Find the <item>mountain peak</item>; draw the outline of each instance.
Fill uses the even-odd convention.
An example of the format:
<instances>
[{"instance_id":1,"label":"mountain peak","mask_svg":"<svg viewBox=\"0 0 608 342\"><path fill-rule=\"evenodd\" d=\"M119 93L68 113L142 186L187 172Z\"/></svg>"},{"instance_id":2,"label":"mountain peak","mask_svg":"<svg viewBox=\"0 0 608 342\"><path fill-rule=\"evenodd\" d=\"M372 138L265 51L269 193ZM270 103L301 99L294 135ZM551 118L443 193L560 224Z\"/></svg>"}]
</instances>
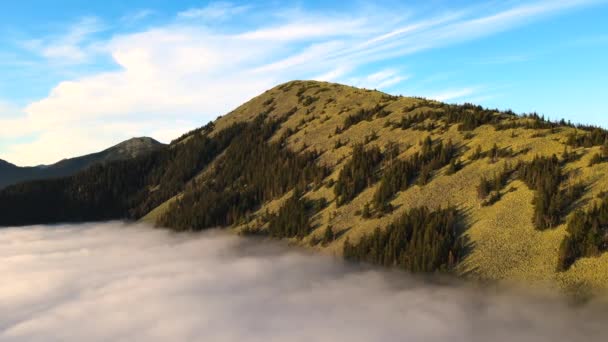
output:
<instances>
[{"instance_id":1,"label":"mountain peak","mask_svg":"<svg viewBox=\"0 0 608 342\"><path fill-rule=\"evenodd\" d=\"M104 150L103 151L72 158L67 158L53 164L30 167L19 167L8 162L0 160L0 189L8 185L31 180L63 177L71 175L88 167L94 164L103 163L119 160L134 158L159 149L165 145L149 137L134 137Z\"/></svg>"},{"instance_id":2,"label":"mountain peak","mask_svg":"<svg viewBox=\"0 0 608 342\"><path fill-rule=\"evenodd\" d=\"M150 137L134 137L111 147L101 152L105 154L103 158L104 161L136 157L140 155L162 147L165 145Z\"/></svg>"},{"instance_id":3,"label":"mountain peak","mask_svg":"<svg viewBox=\"0 0 608 342\"><path fill-rule=\"evenodd\" d=\"M159 145L164 145L153 138L143 136L145 137L134 137L124 141L114 146L129 145L146 145L150 146Z\"/></svg>"}]
</instances>

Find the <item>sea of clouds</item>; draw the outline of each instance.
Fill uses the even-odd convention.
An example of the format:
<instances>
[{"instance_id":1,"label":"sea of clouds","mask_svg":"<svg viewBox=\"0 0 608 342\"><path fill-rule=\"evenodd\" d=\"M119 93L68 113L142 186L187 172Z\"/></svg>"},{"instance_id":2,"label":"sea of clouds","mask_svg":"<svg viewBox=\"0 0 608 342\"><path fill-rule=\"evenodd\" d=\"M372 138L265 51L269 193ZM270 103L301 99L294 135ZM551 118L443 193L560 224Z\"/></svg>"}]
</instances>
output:
<instances>
[{"instance_id":1,"label":"sea of clouds","mask_svg":"<svg viewBox=\"0 0 608 342\"><path fill-rule=\"evenodd\" d=\"M588 306L572 306L561 300L520 295L513 292L480 290L461 284L430 282L401 273L355 267L329 257L314 255L276 243L215 232L196 234L177 234L144 226L112 222L80 225L42 226L0 229L0 341L452 341L606 341L606 311Z\"/></svg>"}]
</instances>

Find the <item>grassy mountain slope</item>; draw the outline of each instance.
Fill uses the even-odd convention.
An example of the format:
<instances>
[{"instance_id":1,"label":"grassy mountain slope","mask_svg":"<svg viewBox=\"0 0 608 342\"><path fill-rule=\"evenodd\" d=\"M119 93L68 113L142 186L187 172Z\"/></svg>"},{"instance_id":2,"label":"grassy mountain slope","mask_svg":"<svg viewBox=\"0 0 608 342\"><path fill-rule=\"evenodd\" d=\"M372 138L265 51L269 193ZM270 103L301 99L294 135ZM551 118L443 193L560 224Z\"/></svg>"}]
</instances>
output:
<instances>
[{"instance_id":1,"label":"grassy mountain slope","mask_svg":"<svg viewBox=\"0 0 608 342\"><path fill-rule=\"evenodd\" d=\"M346 240L353 244L382 230L411 209L423 206L432 209L455 207L460 214L461 232L466 242L466 251L453 270L460 275L483 279L531 283L569 290L608 289L608 253L601 253L608 242L596 242L565 271L559 272L561 244L567 233L567 219L577 210L587 210L602 201L608 188L608 163L601 159L603 139L584 140L595 135L589 127L577 128L566 123L549 123L535 116L520 117L508 112L492 111L473 106L452 106L424 99L392 96L380 92L321 82L293 81L271 89L203 128L187 133L157 154L118 165L113 164L64 180L66 186L54 187L54 183L32 184L0 192L0 208L14 208L15 198L25 203L43 193L49 198L64 196L76 213L86 208L88 215L47 213L43 218L84 220L128 217L153 221L178 229L202 229L214 226L230 226L242 233L261 233L281 236L276 223L294 224L291 241L327 253L343 255ZM395 210L380 210L376 195L393 166L429 152L428 146L450 146L454 145L456 157L450 156L448 163L436 163L423 175L421 169L384 203ZM533 219L538 216L537 181L527 184L521 170L540 156L549 157L558 155L560 175L558 187L549 189L557 200L548 205L547 213L557 207L558 215L540 215L551 220L551 228L539 229ZM345 179L344 170L351 168L356 144L371 152L376 146L383 156L365 176L365 184L346 200L337 198L337 185ZM480 180L493 178L506 168L513 171L491 196L480 196ZM120 200L120 204L104 215L94 216L93 209ZM299 213L295 220L280 216L288 212L283 207ZM294 188L307 202L293 201ZM399 154L388 159L391 143ZM121 178L122 172L138 169ZM121 185L134 183L138 184L129 188Z\"/></svg>"},{"instance_id":2,"label":"grassy mountain slope","mask_svg":"<svg viewBox=\"0 0 608 342\"><path fill-rule=\"evenodd\" d=\"M12 184L31 180L55 178L63 177L71 175L88 167L96 163L101 163L136 157L158 149L164 145L153 139L146 137L139 137L130 139L100 152L95 153L73 158L62 160L54 164L31 167L19 167L4 161L0 160L0 189Z\"/></svg>"},{"instance_id":3,"label":"grassy mountain slope","mask_svg":"<svg viewBox=\"0 0 608 342\"><path fill-rule=\"evenodd\" d=\"M432 131L403 130L394 128L386 123L397 123L404 117L438 109L429 107L434 101L404 97L393 97L379 92L320 82L299 82L295 81L272 89L246 103L215 122L215 132L236 122L248 121L260 113L269 112L271 117L293 112L274 136L275 140L291 128L294 132L287 140L289 148L294 151L320 151L320 162L329 166L332 172L328 179L336 180L340 170L349 159L354 143L365 143L366 137L375 133L379 138L367 144L382 147L391 140L402 146L412 146L400 155L406 157L418 150L418 142L428 136L445 140L450 139L464 151L461 157L463 169L453 175L446 175L446 167L437 172L430 183L423 186L414 186L397 194L392 204L400 209L380 218L364 219L358 213L372 198L378 184L366 189L349 204L336 208L333 190L324 186L305 195L310 198L327 198L331 203L314 218L319 227L299 244L308 245L312 239L320 239L328 224L337 232L347 232L329 245L313 247L335 254L341 254L345 238L354 240L378 227L384 227L408 208L424 205L433 208L455 205L466 212L466 236L470 239L471 251L458 268L459 273L487 279L531 282L563 288L586 286L597 288L608 288L608 253L596 258L581 258L566 272L556 272L559 246L566 232L565 221L556 228L543 231L536 230L532 222L534 192L519 180L512 181L502 192L502 197L495 205L483 207L476 193L480 177L490 177L506 163L516 164L519 160L530 161L537 155L549 156L563 153L568 136L578 129L565 126L554 129L530 129L523 127L497 131L492 125L483 125L469 132L458 131L456 123L445 130L440 125ZM589 186L582 198L576 202L575 208L585 209L597 202L596 198L600 192L608 190L608 164L603 163L589 167L589 162L594 153L599 152L599 147L568 147L568 151L578 154L580 159L567 164L565 168L575 180ZM387 116L359 122L343 132L336 134L336 127L342 126L346 117L362 108L371 108L378 104L386 106ZM522 154L493 163L486 158L473 161L467 160L479 145L483 151L490 150L494 144ZM263 205L257 214L277 210L288 195ZM510 116L506 122L525 123L531 119ZM335 148L340 140L346 145ZM309 97L315 100L306 106Z\"/></svg>"}]
</instances>

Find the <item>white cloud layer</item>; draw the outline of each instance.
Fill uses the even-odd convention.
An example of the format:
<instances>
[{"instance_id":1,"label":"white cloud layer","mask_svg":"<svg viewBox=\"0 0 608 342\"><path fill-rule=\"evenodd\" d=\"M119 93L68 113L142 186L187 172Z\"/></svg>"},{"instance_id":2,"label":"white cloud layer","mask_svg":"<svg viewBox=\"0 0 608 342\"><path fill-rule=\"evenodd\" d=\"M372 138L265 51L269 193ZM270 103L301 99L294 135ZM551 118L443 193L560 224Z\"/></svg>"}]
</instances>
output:
<instances>
[{"instance_id":1,"label":"white cloud layer","mask_svg":"<svg viewBox=\"0 0 608 342\"><path fill-rule=\"evenodd\" d=\"M116 69L61 82L51 90L48 96L25 106L16 117L0 118L0 133L8 147L0 152L0 157L21 165L31 165L54 162L63 158L100 150L130 137L190 129L200 126L278 83L294 79L318 78L330 81L347 82L352 79L359 86L389 90L407 80L408 76L393 70L369 70L369 66L376 62L491 35L561 11L594 2L590 0L544 1L489 11L487 7L474 8L454 13L438 13L423 17L399 15L404 11L379 9L351 14L324 14L301 11L286 11L252 26L229 32L204 20L179 20L185 18L218 18L236 15L253 9L228 3L212 3L206 7L188 10L178 14L175 22L133 33L116 34L110 39L91 41L91 36L103 28L95 18L83 19L63 37L29 43L42 56L50 59L76 62L93 57L111 59L116 65ZM26 142L9 143L15 136L37 137ZM176 136L155 136L158 140L167 141ZM151 128L150 122L158 124L156 129ZM127 130L116 130L124 126L132 128ZM458 97L476 95L469 92Z\"/></svg>"},{"instance_id":2,"label":"white cloud layer","mask_svg":"<svg viewBox=\"0 0 608 342\"><path fill-rule=\"evenodd\" d=\"M484 291L459 285L438 285L412 278L404 273L392 273L358 269L330 258L298 252L278 244L245 239L217 232L181 235L140 225L129 226L118 223L0 229L0 274L4 275L0 287L0 340L5 341L277 341L483 341L588 342L605 341L605 324L608 312L584 306L570 307L560 300L549 300L503 292Z\"/></svg>"}]
</instances>

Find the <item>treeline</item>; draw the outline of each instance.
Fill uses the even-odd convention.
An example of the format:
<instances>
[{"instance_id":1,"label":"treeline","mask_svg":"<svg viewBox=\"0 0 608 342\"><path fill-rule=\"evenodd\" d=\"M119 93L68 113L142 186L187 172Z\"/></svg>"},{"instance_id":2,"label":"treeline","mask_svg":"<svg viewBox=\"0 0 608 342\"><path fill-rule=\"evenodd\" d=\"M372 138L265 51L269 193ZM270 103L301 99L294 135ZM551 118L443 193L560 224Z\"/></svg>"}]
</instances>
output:
<instances>
[{"instance_id":1,"label":"treeline","mask_svg":"<svg viewBox=\"0 0 608 342\"><path fill-rule=\"evenodd\" d=\"M371 108L358 110L356 113L348 115L344 120L343 124L339 131L344 131L360 122L365 120L370 121L375 117L373 116L382 117L388 115L388 112L383 109L387 106L378 104Z\"/></svg>"},{"instance_id":2,"label":"treeline","mask_svg":"<svg viewBox=\"0 0 608 342\"><path fill-rule=\"evenodd\" d=\"M497 202L501 198L500 192L507 184L510 178L515 171L509 163L505 163L504 167L499 171L495 172L492 178L488 178L484 176L480 179L480 182L477 188L478 197L483 201L481 206L488 206L493 204Z\"/></svg>"},{"instance_id":3,"label":"treeline","mask_svg":"<svg viewBox=\"0 0 608 342\"><path fill-rule=\"evenodd\" d=\"M150 173L144 179L145 187L136 193L129 210L128 217L134 219L140 218L159 205L182 191L187 182L203 169L232 143L249 125L245 123L237 123L232 125L212 136L210 134L215 126L211 123L186 140L165 150L160 160L156 162Z\"/></svg>"},{"instance_id":4,"label":"treeline","mask_svg":"<svg viewBox=\"0 0 608 342\"><path fill-rule=\"evenodd\" d=\"M468 103L460 106L449 105L446 111L446 118L448 123L460 123L457 130L464 131L470 131L482 125L500 122L502 119L501 115L495 113L494 111L486 109L480 106L476 106Z\"/></svg>"},{"instance_id":5,"label":"treeline","mask_svg":"<svg viewBox=\"0 0 608 342\"><path fill-rule=\"evenodd\" d=\"M324 199L316 200L309 200L302 197L300 191L295 191L293 195L286 201L276 214L271 214L268 218L268 234L273 237L278 238L293 238L291 237L303 238L311 233L313 229L310 222L310 217L328 205Z\"/></svg>"},{"instance_id":6,"label":"treeline","mask_svg":"<svg viewBox=\"0 0 608 342\"><path fill-rule=\"evenodd\" d=\"M570 127L583 131L582 134L574 133L568 137L568 144L577 147L589 147L603 145L608 140L608 130L593 126L577 124L564 120L552 121L547 118L536 113L523 114L519 115L510 110L502 111L495 109L490 109L468 103L461 105L453 105L430 101L423 99L423 103L418 106L404 108L404 113L408 113L419 107L426 106L432 109L425 112L420 112L406 115L402 117L401 121L396 123L392 122L386 123L394 128L422 130L431 130L437 127L436 122L424 123L428 120L436 121L441 120L447 125L458 124L458 131L470 131L487 124L494 126L496 130L503 130L519 128L534 129L548 129L555 130L561 127ZM389 114L381 104L369 109L362 109L357 112L346 117L343 126L336 129L337 134L364 120L370 121L376 118L380 118Z\"/></svg>"},{"instance_id":7,"label":"treeline","mask_svg":"<svg viewBox=\"0 0 608 342\"><path fill-rule=\"evenodd\" d=\"M298 186L304 190L311 183L319 184L328 173L328 169L317 165L318 154L314 152L295 153L284 147L284 142L269 143L267 140L274 134L278 125L276 121L260 118L243 129L239 136L234 139L214 166L203 180L195 182L185 190L181 198L172 204L166 213L159 218L159 224L181 230L199 230L212 227L233 225L258 208L263 202L279 197Z\"/></svg>"},{"instance_id":8,"label":"treeline","mask_svg":"<svg viewBox=\"0 0 608 342\"><path fill-rule=\"evenodd\" d=\"M459 236L458 213L457 209L453 207L433 211L425 207L411 209L383 230L377 228L372 234L364 235L357 243L351 243L348 237L344 244L344 255L346 259L359 262L365 262L387 266L394 266L414 272L431 272L439 270L445 271L453 268L462 256L463 250L462 242Z\"/></svg>"},{"instance_id":9,"label":"treeline","mask_svg":"<svg viewBox=\"0 0 608 342\"><path fill-rule=\"evenodd\" d=\"M375 146L368 148L361 144L357 144L353 148L352 158L346 163L340 172L334 187L334 192L336 196L336 202L338 206L348 203L358 195L362 191L376 182L378 177L377 172L377 168L382 160L383 156L379 148Z\"/></svg>"},{"instance_id":10,"label":"treeline","mask_svg":"<svg viewBox=\"0 0 608 342\"><path fill-rule=\"evenodd\" d=\"M566 215L570 206L581 196L584 190L584 186L580 184L570 184L563 190L561 185L564 178L560 162L554 154L552 157L542 157L536 156L530 163L521 163L518 169L519 178L527 184L529 188L536 191L533 202L534 208L534 215L533 222L536 228L542 230L554 227L561 223L562 217Z\"/></svg>"},{"instance_id":11,"label":"treeline","mask_svg":"<svg viewBox=\"0 0 608 342\"><path fill-rule=\"evenodd\" d=\"M403 160L396 159L386 167L382 175L379 186L374 195L374 207L381 212L388 212L392 210L390 202L396 193L406 189L413 184L416 179L420 185L424 185L429 182L433 171L441 168L453 162L455 171L459 166L455 163L456 148L450 140L445 144L441 141L434 142L429 136L421 142L421 150L417 152L407 159Z\"/></svg>"},{"instance_id":12,"label":"treeline","mask_svg":"<svg viewBox=\"0 0 608 342\"><path fill-rule=\"evenodd\" d=\"M490 158L491 162L493 163L497 162L499 158L508 158L513 157L517 154L509 147L505 148L501 148L495 143L491 149L487 151L483 151L481 146L479 144L476 148L475 151L471 154L470 159L472 160L476 160L484 158Z\"/></svg>"},{"instance_id":13,"label":"treeline","mask_svg":"<svg viewBox=\"0 0 608 342\"><path fill-rule=\"evenodd\" d=\"M568 120L562 119L554 121L548 119L536 113L517 115L510 111L505 112L517 117L515 119L528 119L526 120L512 120L505 122L494 124L495 130L502 130L518 128L535 129L550 129L553 131L560 127L564 127L575 128L583 133L575 132L568 136L567 144L576 147L589 147L602 145L608 136L608 131L602 128L593 125L575 124Z\"/></svg>"},{"instance_id":14,"label":"treeline","mask_svg":"<svg viewBox=\"0 0 608 342\"><path fill-rule=\"evenodd\" d=\"M567 144L574 147L586 147L586 148L608 144L608 131L604 129L595 127L590 129L591 130L582 134L578 132L574 132L569 135L567 140Z\"/></svg>"},{"instance_id":15,"label":"treeline","mask_svg":"<svg viewBox=\"0 0 608 342\"><path fill-rule=\"evenodd\" d=\"M201 134L201 135L210 133L214 130L215 126L214 122L210 122L204 126L191 130L183 134L179 137L178 138L171 141L170 145L178 144L191 136L193 136L197 134Z\"/></svg>"},{"instance_id":16,"label":"treeline","mask_svg":"<svg viewBox=\"0 0 608 342\"><path fill-rule=\"evenodd\" d=\"M603 144L600 152L593 155L590 161L589 165L592 166L598 164L603 163L608 161L608 142L607 142Z\"/></svg>"},{"instance_id":17,"label":"treeline","mask_svg":"<svg viewBox=\"0 0 608 342\"><path fill-rule=\"evenodd\" d=\"M97 165L74 176L65 178L27 182L7 187L0 192L0 226L12 226L60 222L77 222L93 220L103 220L126 217L133 201L133 197L144 184L142 176L150 172L152 167L149 163L154 163L152 158L145 157L140 163L122 161L110 163L106 166Z\"/></svg>"},{"instance_id":18,"label":"treeline","mask_svg":"<svg viewBox=\"0 0 608 342\"><path fill-rule=\"evenodd\" d=\"M393 127L405 129L412 128L416 129L418 125L428 119L435 120L443 120L448 124L459 123L459 131L469 131L485 124L493 125L496 130L503 130L519 128L534 129L556 129L560 127L576 128L584 133L573 133L568 140L568 145L579 147L589 147L602 145L608 139L608 130L598 127L589 125L575 124L564 119L553 121L536 113L516 114L511 110L501 111L497 109L490 109L468 103L461 105L453 105L425 100L422 105L432 108L437 110L410 115L402 118L401 122L392 125ZM416 108L409 107L404 111L410 111ZM423 126L418 128L425 129Z\"/></svg>"},{"instance_id":19,"label":"treeline","mask_svg":"<svg viewBox=\"0 0 608 342\"><path fill-rule=\"evenodd\" d=\"M520 116L516 117L516 120L512 120L505 122L501 122L493 125L497 131L520 128L531 129L535 130L540 129L554 129L558 127L563 126L574 127L573 123L567 122L563 119L559 121L551 121L547 119L543 116L541 116L536 113L532 113L528 114L524 114ZM524 119L526 120L519 120Z\"/></svg>"},{"instance_id":20,"label":"treeline","mask_svg":"<svg viewBox=\"0 0 608 342\"><path fill-rule=\"evenodd\" d=\"M435 112L426 112L424 113L416 113L411 115L403 116L399 123L393 125L393 127L402 129L403 130L409 129L411 128L416 129L420 123L422 123L429 119L437 119L441 116Z\"/></svg>"},{"instance_id":21,"label":"treeline","mask_svg":"<svg viewBox=\"0 0 608 342\"><path fill-rule=\"evenodd\" d=\"M406 129L410 128L424 130L429 130L429 128L434 126L421 126L419 125L427 120L443 120L447 125L458 123L458 130L463 131L470 131L484 124L497 124L504 118L504 114L497 113L497 111L486 109L480 106L476 106L471 104L457 105L451 105L438 103L427 102L424 104L438 110L412 114L403 117L399 123L392 125L396 128ZM410 111L412 108L408 108Z\"/></svg>"},{"instance_id":22,"label":"treeline","mask_svg":"<svg viewBox=\"0 0 608 342\"><path fill-rule=\"evenodd\" d=\"M604 198L599 206L597 205L586 211L578 210L570 217L567 228L568 235L565 237L560 246L558 265L558 271L566 271L577 259L585 257L593 257L598 256L602 253L608 251L608 199Z\"/></svg>"}]
</instances>

